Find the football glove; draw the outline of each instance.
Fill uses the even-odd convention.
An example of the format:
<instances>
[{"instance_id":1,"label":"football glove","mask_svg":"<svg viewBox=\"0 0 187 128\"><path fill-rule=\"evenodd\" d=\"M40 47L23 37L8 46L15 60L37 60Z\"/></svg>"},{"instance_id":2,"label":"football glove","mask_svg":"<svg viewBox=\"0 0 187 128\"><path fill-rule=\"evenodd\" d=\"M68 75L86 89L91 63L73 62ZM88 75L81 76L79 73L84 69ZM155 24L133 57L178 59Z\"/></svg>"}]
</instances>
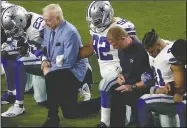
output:
<instances>
[{"instance_id":1,"label":"football glove","mask_svg":"<svg viewBox=\"0 0 187 128\"><path fill-rule=\"evenodd\" d=\"M17 39L17 45L20 56L23 56L27 53L29 46L26 39L23 37L19 37L19 39Z\"/></svg>"},{"instance_id":2,"label":"football glove","mask_svg":"<svg viewBox=\"0 0 187 128\"><path fill-rule=\"evenodd\" d=\"M141 76L141 81L143 82L145 86L150 86L154 85L155 81L155 80L152 76L151 74L144 72Z\"/></svg>"}]
</instances>

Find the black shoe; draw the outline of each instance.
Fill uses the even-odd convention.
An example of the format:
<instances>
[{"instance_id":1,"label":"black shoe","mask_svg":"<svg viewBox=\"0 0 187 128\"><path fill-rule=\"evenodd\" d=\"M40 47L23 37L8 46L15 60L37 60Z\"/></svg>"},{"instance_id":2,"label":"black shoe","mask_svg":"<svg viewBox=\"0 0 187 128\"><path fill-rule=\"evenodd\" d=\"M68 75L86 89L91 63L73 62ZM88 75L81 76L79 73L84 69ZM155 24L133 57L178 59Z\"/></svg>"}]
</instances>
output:
<instances>
[{"instance_id":1,"label":"black shoe","mask_svg":"<svg viewBox=\"0 0 187 128\"><path fill-rule=\"evenodd\" d=\"M16 96L9 92L6 92L1 99L1 104L15 103L16 97Z\"/></svg>"},{"instance_id":2,"label":"black shoe","mask_svg":"<svg viewBox=\"0 0 187 128\"><path fill-rule=\"evenodd\" d=\"M59 127L59 121L60 123L59 119L51 119L49 117L41 127L49 127L54 128L55 127Z\"/></svg>"},{"instance_id":3,"label":"black shoe","mask_svg":"<svg viewBox=\"0 0 187 128\"><path fill-rule=\"evenodd\" d=\"M99 124L95 125L95 127L100 128L107 128L106 124L102 122Z\"/></svg>"}]
</instances>

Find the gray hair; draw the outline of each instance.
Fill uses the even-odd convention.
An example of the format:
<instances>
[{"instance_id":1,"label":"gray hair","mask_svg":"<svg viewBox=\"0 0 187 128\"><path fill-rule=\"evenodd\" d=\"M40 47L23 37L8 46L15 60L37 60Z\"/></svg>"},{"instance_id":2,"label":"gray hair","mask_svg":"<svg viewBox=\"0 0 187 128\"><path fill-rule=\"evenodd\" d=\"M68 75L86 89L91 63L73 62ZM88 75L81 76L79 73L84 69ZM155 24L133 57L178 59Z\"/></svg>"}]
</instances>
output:
<instances>
[{"instance_id":1,"label":"gray hair","mask_svg":"<svg viewBox=\"0 0 187 128\"><path fill-rule=\"evenodd\" d=\"M54 14L54 15L59 17L63 20L64 19L62 10L59 4L50 4L48 5L42 9L43 13L46 12L50 12Z\"/></svg>"}]
</instances>

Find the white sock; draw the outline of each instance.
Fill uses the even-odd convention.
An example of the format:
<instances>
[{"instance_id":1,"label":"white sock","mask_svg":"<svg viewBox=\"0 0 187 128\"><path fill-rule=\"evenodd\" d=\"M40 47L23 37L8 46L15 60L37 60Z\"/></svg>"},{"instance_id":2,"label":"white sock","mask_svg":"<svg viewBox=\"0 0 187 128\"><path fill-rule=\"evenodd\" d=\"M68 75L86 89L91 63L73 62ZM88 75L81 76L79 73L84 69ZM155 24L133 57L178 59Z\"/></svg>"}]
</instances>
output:
<instances>
[{"instance_id":1,"label":"white sock","mask_svg":"<svg viewBox=\"0 0 187 128\"><path fill-rule=\"evenodd\" d=\"M16 100L15 103L18 104L23 104L23 101L20 101Z\"/></svg>"},{"instance_id":2,"label":"white sock","mask_svg":"<svg viewBox=\"0 0 187 128\"><path fill-rule=\"evenodd\" d=\"M16 89L15 89L12 91L8 90L8 92L12 92L13 95L16 95Z\"/></svg>"},{"instance_id":3,"label":"white sock","mask_svg":"<svg viewBox=\"0 0 187 128\"><path fill-rule=\"evenodd\" d=\"M101 122L105 123L105 124L108 128L110 125L110 118L111 112L111 108L105 108L101 107Z\"/></svg>"}]
</instances>

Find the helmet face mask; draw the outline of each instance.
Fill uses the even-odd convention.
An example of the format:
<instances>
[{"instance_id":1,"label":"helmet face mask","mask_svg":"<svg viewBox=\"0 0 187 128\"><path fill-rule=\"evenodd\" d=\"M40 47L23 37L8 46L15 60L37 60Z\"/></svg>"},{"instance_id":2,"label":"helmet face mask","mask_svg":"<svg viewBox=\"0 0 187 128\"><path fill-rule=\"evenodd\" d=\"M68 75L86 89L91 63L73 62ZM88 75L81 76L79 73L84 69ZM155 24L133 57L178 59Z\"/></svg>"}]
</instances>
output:
<instances>
[{"instance_id":1,"label":"helmet face mask","mask_svg":"<svg viewBox=\"0 0 187 128\"><path fill-rule=\"evenodd\" d=\"M96 28L101 28L102 26L102 19L95 19L97 20L93 20L92 23Z\"/></svg>"},{"instance_id":2,"label":"helmet face mask","mask_svg":"<svg viewBox=\"0 0 187 128\"><path fill-rule=\"evenodd\" d=\"M25 28L27 24L26 11L20 7L15 5L8 7L2 12L2 14L1 21L3 29L5 30L5 32L15 37L22 36L24 31L24 27Z\"/></svg>"},{"instance_id":3,"label":"helmet face mask","mask_svg":"<svg viewBox=\"0 0 187 128\"><path fill-rule=\"evenodd\" d=\"M103 31L111 24L113 15L114 14L113 9L109 2L107 1L93 1L89 6L87 10L87 15L86 19L88 22L88 24L91 30L95 32L101 32Z\"/></svg>"},{"instance_id":4,"label":"helmet face mask","mask_svg":"<svg viewBox=\"0 0 187 128\"><path fill-rule=\"evenodd\" d=\"M14 37L18 37L23 36L24 32L24 29L15 27L13 29L9 31L10 30L5 30L5 34L6 33Z\"/></svg>"}]
</instances>

